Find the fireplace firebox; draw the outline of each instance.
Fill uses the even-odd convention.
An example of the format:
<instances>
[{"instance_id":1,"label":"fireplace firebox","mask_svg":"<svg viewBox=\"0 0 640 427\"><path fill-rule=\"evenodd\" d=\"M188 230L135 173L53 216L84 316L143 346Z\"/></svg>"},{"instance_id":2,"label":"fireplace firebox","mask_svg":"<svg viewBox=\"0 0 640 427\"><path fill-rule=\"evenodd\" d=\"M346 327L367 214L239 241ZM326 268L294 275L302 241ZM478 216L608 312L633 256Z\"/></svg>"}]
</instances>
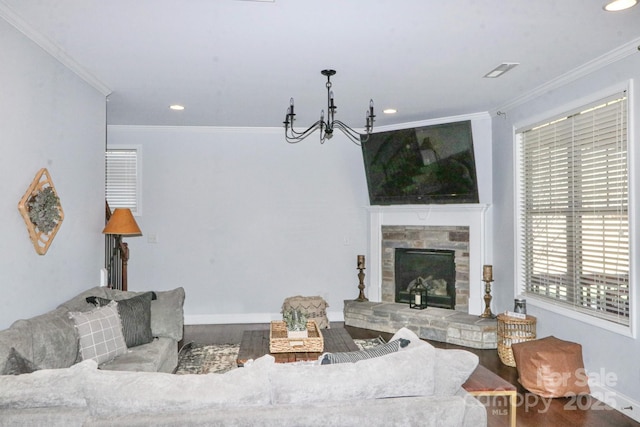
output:
<instances>
[{"instance_id":1,"label":"fireplace firebox","mask_svg":"<svg viewBox=\"0 0 640 427\"><path fill-rule=\"evenodd\" d=\"M455 283L456 274L455 257L455 251L448 250L403 248L395 248L395 301L399 303L410 303L410 291L419 283L427 288L427 306L451 309L455 309L456 290Z\"/></svg>"}]
</instances>

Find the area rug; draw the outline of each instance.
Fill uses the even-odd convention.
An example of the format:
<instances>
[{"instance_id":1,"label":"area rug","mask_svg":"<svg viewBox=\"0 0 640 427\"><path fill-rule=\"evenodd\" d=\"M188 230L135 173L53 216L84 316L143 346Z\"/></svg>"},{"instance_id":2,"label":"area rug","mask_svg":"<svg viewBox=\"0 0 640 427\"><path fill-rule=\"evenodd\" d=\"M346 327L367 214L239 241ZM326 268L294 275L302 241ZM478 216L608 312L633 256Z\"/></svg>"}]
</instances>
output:
<instances>
[{"instance_id":1,"label":"area rug","mask_svg":"<svg viewBox=\"0 0 640 427\"><path fill-rule=\"evenodd\" d=\"M239 344L207 345L200 345L193 343L187 343L180 351L178 361L178 366L174 373L179 375L190 374L207 374L212 373L221 374L237 368L236 361L239 349ZM360 349L366 349L385 343L381 338L375 338L373 339L355 339L354 341Z\"/></svg>"}]
</instances>

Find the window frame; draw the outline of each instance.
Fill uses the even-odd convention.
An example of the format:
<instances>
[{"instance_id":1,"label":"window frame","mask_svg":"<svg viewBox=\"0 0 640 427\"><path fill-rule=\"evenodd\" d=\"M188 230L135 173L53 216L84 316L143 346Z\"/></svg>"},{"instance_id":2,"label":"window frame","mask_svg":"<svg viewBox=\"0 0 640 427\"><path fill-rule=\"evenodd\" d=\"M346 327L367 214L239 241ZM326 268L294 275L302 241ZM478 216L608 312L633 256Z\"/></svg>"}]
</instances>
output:
<instances>
[{"instance_id":1,"label":"window frame","mask_svg":"<svg viewBox=\"0 0 640 427\"><path fill-rule=\"evenodd\" d=\"M142 216L143 209L142 196L142 145L130 144L115 144L111 145L107 145L105 152L105 199L106 201L107 183L108 178L107 175L107 152L112 151L123 150L136 152L136 189L135 193L136 203L136 208L131 210L132 214L137 217ZM112 210L120 206L112 206L110 203L110 207Z\"/></svg>"},{"instance_id":2,"label":"window frame","mask_svg":"<svg viewBox=\"0 0 640 427\"><path fill-rule=\"evenodd\" d=\"M633 96L634 95L632 81L628 81L602 90L572 102L550 110L516 124L513 128L514 148L513 155L514 173L513 177L514 213L515 264L514 289L516 297L526 298L528 304L594 326L625 336L635 338L637 331L638 291L637 293L636 273L638 263L635 259L638 238L636 234L636 223L635 194L636 190L634 169L636 152L634 145ZM521 132L538 124L551 121L555 118L583 109L583 107L622 91L627 91L627 144L628 200L629 256L629 324L625 325L613 322L581 311L575 310L566 305L549 300L526 292L526 285L523 281L524 273L524 267L522 262L524 245L522 232L524 225L521 212L522 198L521 176L522 172L522 143Z\"/></svg>"}]
</instances>

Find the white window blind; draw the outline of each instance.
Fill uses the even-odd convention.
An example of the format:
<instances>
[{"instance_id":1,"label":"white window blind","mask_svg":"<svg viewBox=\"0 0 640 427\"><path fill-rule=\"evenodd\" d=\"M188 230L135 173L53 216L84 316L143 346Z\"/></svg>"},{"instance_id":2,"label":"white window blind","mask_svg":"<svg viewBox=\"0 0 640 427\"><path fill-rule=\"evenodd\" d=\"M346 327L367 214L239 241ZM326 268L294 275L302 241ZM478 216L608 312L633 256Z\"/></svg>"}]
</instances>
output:
<instances>
[{"instance_id":1,"label":"white window blind","mask_svg":"<svg viewBox=\"0 0 640 427\"><path fill-rule=\"evenodd\" d=\"M106 198L111 209L120 208L129 208L134 214L139 213L139 167L138 150L134 148L125 148L121 149L108 149L106 152Z\"/></svg>"},{"instance_id":2,"label":"white window blind","mask_svg":"<svg viewBox=\"0 0 640 427\"><path fill-rule=\"evenodd\" d=\"M587 106L576 112L519 133L520 175L519 189L520 209L520 273L525 292L555 304L623 325L629 325L629 228L628 205L627 118L627 99L625 91Z\"/></svg>"}]
</instances>

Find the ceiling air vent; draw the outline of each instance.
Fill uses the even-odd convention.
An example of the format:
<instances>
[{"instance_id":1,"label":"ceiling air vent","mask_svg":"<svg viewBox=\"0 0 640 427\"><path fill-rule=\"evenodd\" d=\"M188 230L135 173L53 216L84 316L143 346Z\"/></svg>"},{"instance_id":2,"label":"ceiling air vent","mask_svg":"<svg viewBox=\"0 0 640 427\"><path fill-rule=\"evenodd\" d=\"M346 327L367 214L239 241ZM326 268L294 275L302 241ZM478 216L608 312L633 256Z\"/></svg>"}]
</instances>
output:
<instances>
[{"instance_id":1,"label":"ceiling air vent","mask_svg":"<svg viewBox=\"0 0 640 427\"><path fill-rule=\"evenodd\" d=\"M496 78L501 76L508 71L520 64L518 63L502 63L488 73L484 75L484 78Z\"/></svg>"}]
</instances>

